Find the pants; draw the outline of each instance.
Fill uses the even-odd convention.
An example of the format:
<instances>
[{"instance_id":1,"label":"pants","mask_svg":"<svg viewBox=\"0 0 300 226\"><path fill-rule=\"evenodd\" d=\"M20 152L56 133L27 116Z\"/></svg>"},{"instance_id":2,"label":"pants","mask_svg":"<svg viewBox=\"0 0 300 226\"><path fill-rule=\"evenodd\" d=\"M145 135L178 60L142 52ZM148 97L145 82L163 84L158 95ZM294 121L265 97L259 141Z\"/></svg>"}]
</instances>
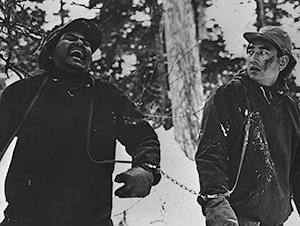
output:
<instances>
[{"instance_id":1,"label":"pants","mask_svg":"<svg viewBox=\"0 0 300 226\"><path fill-rule=\"evenodd\" d=\"M239 225L240 226L263 226L262 224L258 222L252 221L248 219L240 217L238 217ZM283 224L281 225L276 225L279 226L283 226Z\"/></svg>"},{"instance_id":2,"label":"pants","mask_svg":"<svg viewBox=\"0 0 300 226\"><path fill-rule=\"evenodd\" d=\"M21 221L19 221L15 219L5 218L3 222L1 223L0 224L2 226L35 226L30 223L25 223ZM96 224L93 224L93 226L113 226L113 224L111 220L110 219L106 219ZM74 226L74 224L68 225L64 224L62 225L58 225L56 224L52 226ZM92 226L87 224L83 223L85 224L77 224L75 225L86 226ZM49 225L48 222L45 222L45 225ZM38 226L37 224L36 226Z\"/></svg>"},{"instance_id":3,"label":"pants","mask_svg":"<svg viewBox=\"0 0 300 226\"><path fill-rule=\"evenodd\" d=\"M42 218L37 214L28 215L23 211L19 209L10 207L5 210L5 218L3 222L0 222L0 226L114 226L109 216L101 217L99 220L95 219L93 220L83 216L83 217L79 216L75 218L72 214L69 216L65 214L61 217Z\"/></svg>"}]
</instances>

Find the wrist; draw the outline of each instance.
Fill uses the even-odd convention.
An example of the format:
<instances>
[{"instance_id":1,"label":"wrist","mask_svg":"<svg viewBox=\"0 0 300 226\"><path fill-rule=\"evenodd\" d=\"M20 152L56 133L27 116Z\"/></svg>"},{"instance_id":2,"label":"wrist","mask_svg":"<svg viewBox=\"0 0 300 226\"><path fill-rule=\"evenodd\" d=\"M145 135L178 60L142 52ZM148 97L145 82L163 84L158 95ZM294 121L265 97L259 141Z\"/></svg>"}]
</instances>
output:
<instances>
[{"instance_id":1,"label":"wrist","mask_svg":"<svg viewBox=\"0 0 300 226\"><path fill-rule=\"evenodd\" d=\"M138 165L149 172L153 175L153 179L152 186L154 186L158 184L161 178L161 175L159 171L159 167L160 166L149 163L144 163L140 165Z\"/></svg>"}]
</instances>

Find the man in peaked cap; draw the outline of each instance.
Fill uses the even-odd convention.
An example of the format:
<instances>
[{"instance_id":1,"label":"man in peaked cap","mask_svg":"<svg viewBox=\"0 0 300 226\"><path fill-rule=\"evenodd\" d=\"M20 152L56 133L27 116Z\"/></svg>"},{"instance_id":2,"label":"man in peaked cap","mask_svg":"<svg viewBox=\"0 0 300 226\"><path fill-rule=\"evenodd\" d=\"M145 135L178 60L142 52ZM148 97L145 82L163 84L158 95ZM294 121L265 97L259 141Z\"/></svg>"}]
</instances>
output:
<instances>
[{"instance_id":1,"label":"man in peaked cap","mask_svg":"<svg viewBox=\"0 0 300 226\"><path fill-rule=\"evenodd\" d=\"M101 33L97 25L90 20L80 18L53 32L47 39L38 60L45 73L19 81L6 88L3 93L0 100L0 142L1 158L14 137L18 138L5 184L5 189L8 206L5 211L5 218L1 225L44 226L81 226L98 225L105 226L112 225L111 217L112 203L112 174L114 169L116 140L120 141L126 148L127 153L132 156L132 166L127 171L116 176L115 181L126 184L116 190L115 194L121 198L130 197L144 197L150 193L151 187L159 182L160 176L156 169L159 165L160 159L159 141L154 130L145 120L142 114L120 89L110 83L96 79L88 74L92 55L101 44Z\"/></svg>"},{"instance_id":2,"label":"man in peaked cap","mask_svg":"<svg viewBox=\"0 0 300 226\"><path fill-rule=\"evenodd\" d=\"M206 224L210 226L228 225L233 226L280 226L287 220L292 211L291 202L293 198L299 214L300 210L300 149L299 110L297 105L287 93L286 78L289 78L297 62L292 54L292 43L287 33L277 26L267 26L262 28L257 32L244 32L244 37L249 43L247 48L246 69L239 71L232 80L216 89L207 101L204 110L198 148L195 158L199 175L201 189L198 201L206 218Z\"/></svg>"},{"instance_id":3,"label":"man in peaked cap","mask_svg":"<svg viewBox=\"0 0 300 226\"><path fill-rule=\"evenodd\" d=\"M288 58L288 63L286 67L282 70L279 73L279 77L284 79L286 78L290 78L292 71L297 63L296 60L292 54L292 43L290 38L288 34L279 27L273 26L265 26L258 31L260 32L248 32L244 33L244 38L251 44L254 40L261 39L266 41L273 45L277 50L278 51L278 55L283 56L287 56Z\"/></svg>"},{"instance_id":4,"label":"man in peaked cap","mask_svg":"<svg viewBox=\"0 0 300 226\"><path fill-rule=\"evenodd\" d=\"M53 31L54 32L50 33L46 40L38 59L38 61L40 68L48 69L53 67L52 55L58 42L62 35L69 32L78 32L84 36L86 40L90 45L91 51L93 54L97 50L102 40L102 35L100 30L96 24L90 20L80 18L72 21L66 25ZM87 63L87 68L89 65Z\"/></svg>"}]
</instances>

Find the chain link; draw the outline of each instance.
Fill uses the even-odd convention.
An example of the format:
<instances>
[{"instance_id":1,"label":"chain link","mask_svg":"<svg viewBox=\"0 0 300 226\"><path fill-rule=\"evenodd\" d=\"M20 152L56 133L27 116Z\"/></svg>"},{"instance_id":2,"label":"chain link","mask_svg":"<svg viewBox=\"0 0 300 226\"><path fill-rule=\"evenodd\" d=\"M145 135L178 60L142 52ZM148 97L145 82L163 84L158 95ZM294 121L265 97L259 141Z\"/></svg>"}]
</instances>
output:
<instances>
[{"instance_id":1,"label":"chain link","mask_svg":"<svg viewBox=\"0 0 300 226\"><path fill-rule=\"evenodd\" d=\"M189 188L185 185L181 183L177 180L173 178L166 173L164 172L159 168L157 168L157 171L162 175L173 183L178 186L184 190L185 190L194 195L199 196L200 196L200 194L194 190Z\"/></svg>"}]
</instances>

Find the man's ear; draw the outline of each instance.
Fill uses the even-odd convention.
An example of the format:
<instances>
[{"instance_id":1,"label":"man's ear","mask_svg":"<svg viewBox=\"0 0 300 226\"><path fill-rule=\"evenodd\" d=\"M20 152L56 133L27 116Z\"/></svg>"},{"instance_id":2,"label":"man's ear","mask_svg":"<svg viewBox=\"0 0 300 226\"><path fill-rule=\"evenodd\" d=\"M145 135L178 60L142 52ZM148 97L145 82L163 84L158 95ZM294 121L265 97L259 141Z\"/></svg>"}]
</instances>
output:
<instances>
[{"instance_id":1,"label":"man's ear","mask_svg":"<svg viewBox=\"0 0 300 226\"><path fill-rule=\"evenodd\" d=\"M44 46L41 51L39 55L38 60L39 67L45 69L50 65L52 65L52 62L53 50L51 50L46 46Z\"/></svg>"},{"instance_id":2,"label":"man's ear","mask_svg":"<svg viewBox=\"0 0 300 226\"><path fill-rule=\"evenodd\" d=\"M52 60L54 55L55 49L56 48L50 48L48 49L49 55L49 59L51 59Z\"/></svg>"},{"instance_id":3,"label":"man's ear","mask_svg":"<svg viewBox=\"0 0 300 226\"><path fill-rule=\"evenodd\" d=\"M280 71L283 71L287 66L290 60L288 55L284 55L280 57L280 63L279 61L280 65Z\"/></svg>"}]
</instances>

